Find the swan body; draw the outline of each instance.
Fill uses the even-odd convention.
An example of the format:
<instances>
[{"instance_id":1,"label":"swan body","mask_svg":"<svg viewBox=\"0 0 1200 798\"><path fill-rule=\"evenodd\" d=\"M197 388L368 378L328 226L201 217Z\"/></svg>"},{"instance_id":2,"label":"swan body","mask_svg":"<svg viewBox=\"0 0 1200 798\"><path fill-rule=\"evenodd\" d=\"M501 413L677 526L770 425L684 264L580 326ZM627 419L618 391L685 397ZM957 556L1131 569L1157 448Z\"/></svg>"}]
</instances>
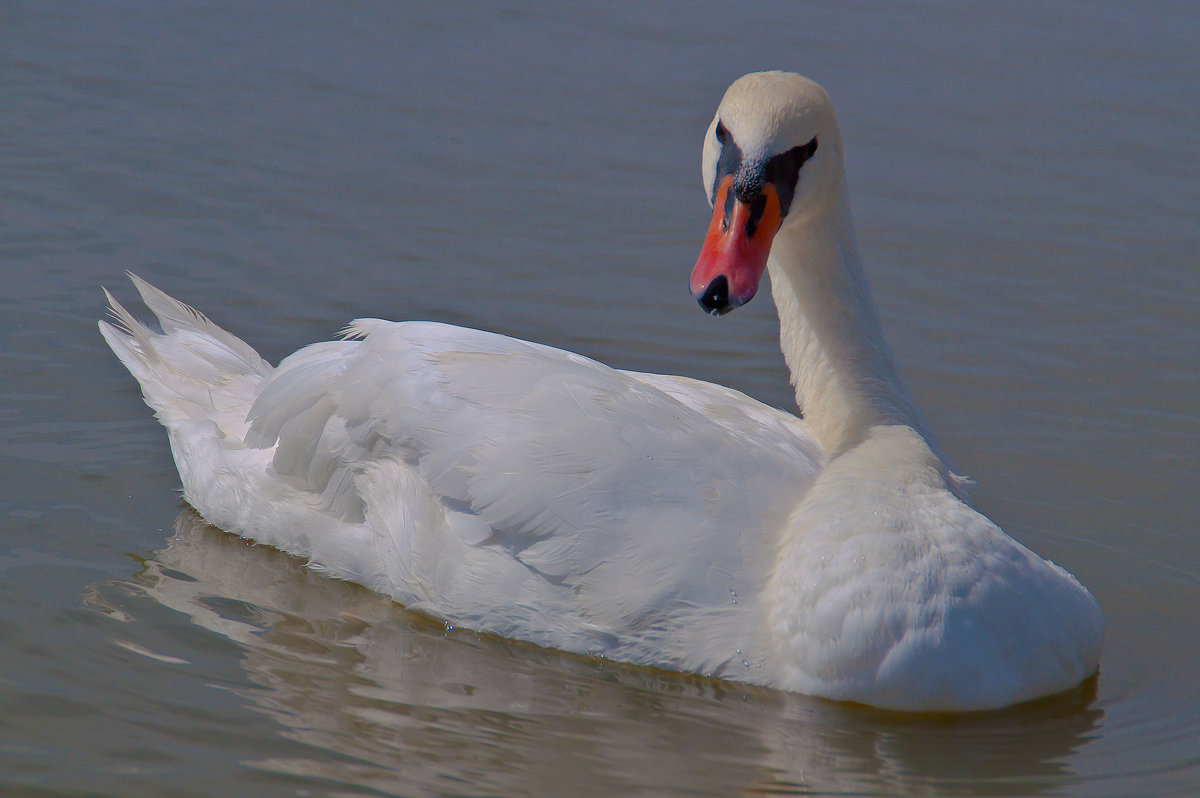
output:
<instances>
[{"instance_id":1,"label":"swan body","mask_svg":"<svg viewBox=\"0 0 1200 798\"><path fill-rule=\"evenodd\" d=\"M858 259L845 188L840 136L828 98L817 84L789 73L755 73L731 85L705 138L702 177L715 213L690 285L704 309L722 314L751 299L765 270L780 314L781 342L804 418L778 411L728 388L681 377L622 372L575 354L484 332L425 322L354 321L344 340L307 346L272 368L246 344L138 278L133 281L162 328L152 332L109 296L115 323L99 323L106 341L141 384L147 402L167 429L187 499L211 524L300 556L332 576L355 581L456 625L572 651L898 709L967 710L1001 706L1070 688L1096 671L1104 625L1097 602L1070 574L1014 541L964 501L964 480L952 474L894 369Z\"/></svg>"}]
</instances>

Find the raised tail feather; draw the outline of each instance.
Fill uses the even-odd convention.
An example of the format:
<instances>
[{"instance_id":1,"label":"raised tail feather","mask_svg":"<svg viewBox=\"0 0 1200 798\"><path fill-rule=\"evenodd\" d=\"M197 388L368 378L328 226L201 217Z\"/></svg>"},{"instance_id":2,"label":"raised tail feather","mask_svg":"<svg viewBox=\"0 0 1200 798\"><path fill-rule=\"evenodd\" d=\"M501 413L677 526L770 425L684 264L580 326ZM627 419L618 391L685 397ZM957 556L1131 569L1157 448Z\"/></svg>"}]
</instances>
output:
<instances>
[{"instance_id":1,"label":"raised tail feather","mask_svg":"<svg viewBox=\"0 0 1200 798\"><path fill-rule=\"evenodd\" d=\"M196 310L174 299L135 275L127 272L145 304L157 318L161 332L156 331L137 319L105 289L112 321L99 321L99 329L109 346L139 382L147 402L168 427L183 420L211 420L221 426L224 420L241 427L258 386L274 369L249 345L219 327Z\"/></svg>"}]
</instances>

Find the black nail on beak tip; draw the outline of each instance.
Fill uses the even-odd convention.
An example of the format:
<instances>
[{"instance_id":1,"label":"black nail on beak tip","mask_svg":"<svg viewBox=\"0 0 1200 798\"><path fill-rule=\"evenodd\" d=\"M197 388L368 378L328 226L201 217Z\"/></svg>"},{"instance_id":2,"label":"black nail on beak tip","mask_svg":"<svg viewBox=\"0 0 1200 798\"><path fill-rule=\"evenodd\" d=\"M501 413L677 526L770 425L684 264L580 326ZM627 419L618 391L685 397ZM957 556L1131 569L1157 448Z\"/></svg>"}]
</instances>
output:
<instances>
[{"instance_id":1,"label":"black nail on beak tip","mask_svg":"<svg viewBox=\"0 0 1200 798\"><path fill-rule=\"evenodd\" d=\"M734 309L729 302L729 290L728 281L725 275L719 275L711 281L701 294L697 298L700 305L706 312L715 315L722 315Z\"/></svg>"}]
</instances>

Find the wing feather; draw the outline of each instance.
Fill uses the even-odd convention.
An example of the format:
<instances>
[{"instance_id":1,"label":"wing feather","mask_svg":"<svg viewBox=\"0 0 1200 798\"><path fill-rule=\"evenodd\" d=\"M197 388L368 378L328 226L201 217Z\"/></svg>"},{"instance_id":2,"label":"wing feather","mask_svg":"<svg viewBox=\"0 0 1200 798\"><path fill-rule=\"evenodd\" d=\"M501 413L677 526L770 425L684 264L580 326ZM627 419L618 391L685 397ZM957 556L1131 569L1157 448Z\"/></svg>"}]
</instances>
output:
<instances>
[{"instance_id":1,"label":"wing feather","mask_svg":"<svg viewBox=\"0 0 1200 798\"><path fill-rule=\"evenodd\" d=\"M363 478L378 463L393 462L419 480L440 511L426 511L411 534L454 535L461 543L502 556L533 577L574 591L597 619L650 616L665 599L700 607L760 583L774 543L798 492L810 484L823 456L797 419L730 390L689 380L617 371L577 355L492 334L431 323L389 323L358 321L349 330L362 340L315 345L286 358L265 385L251 411L253 445L277 447L272 467L293 485L307 485L316 500L349 516L362 512Z\"/></svg>"}]
</instances>

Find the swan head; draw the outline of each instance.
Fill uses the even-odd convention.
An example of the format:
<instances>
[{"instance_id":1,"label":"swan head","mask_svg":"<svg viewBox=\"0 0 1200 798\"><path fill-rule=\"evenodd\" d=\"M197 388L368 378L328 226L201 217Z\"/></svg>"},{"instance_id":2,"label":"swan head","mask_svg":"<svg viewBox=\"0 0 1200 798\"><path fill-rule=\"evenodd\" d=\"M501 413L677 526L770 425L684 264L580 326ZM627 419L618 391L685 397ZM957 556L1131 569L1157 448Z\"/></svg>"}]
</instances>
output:
<instances>
[{"instance_id":1,"label":"swan head","mask_svg":"<svg viewBox=\"0 0 1200 798\"><path fill-rule=\"evenodd\" d=\"M820 85L799 75L785 72L758 72L741 77L728 88L705 135L701 172L713 215L701 252L689 282L693 295L707 312L721 315L749 301L756 294L775 236L782 227L804 223L836 206L843 181L840 134L829 97Z\"/></svg>"}]
</instances>

